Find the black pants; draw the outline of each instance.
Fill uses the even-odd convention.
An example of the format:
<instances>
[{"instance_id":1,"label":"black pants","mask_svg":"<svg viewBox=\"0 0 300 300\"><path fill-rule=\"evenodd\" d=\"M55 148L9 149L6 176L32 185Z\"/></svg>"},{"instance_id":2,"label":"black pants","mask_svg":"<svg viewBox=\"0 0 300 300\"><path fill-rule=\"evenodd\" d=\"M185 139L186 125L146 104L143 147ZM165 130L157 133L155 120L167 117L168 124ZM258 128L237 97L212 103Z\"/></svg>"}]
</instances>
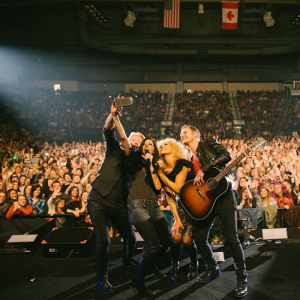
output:
<instances>
[{"instance_id":1,"label":"black pants","mask_svg":"<svg viewBox=\"0 0 300 300\"><path fill-rule=\"evenodd\" d=\"M160 209L156 200L138 199L129 201L129 218L131 222L136 228L144 240L146 244L146 250L140 263L139 269L136 275L136 279L142 281L151 267L155 267L156 263L163 255L167 250L171 243L171 236L168 227L167 223L161 210Z\"/></svg>"},{"instance_id":2,"label":"black pants","mask_svg":"<svg viewBox=\"0 0 300 300\"><path fill-rule=\"evenodd\" d=\"M123 257L123 261L125 264L129 262L133 254L135 248L136 242L135 234L131 225L128 221L128 217L127 208L125 207L116 208L111 206L107 206L100 203L96 201L88 200L88 213L90 214L93 225L95 230L96 242L96 251L95 255L96 265L96 274L98 279L102 280L108 278L108 262L109 246L111 242L109 235L109 222L111 222L120 234L124 240Z\"/></svg>"},{"instance_id":3,"label":"black pants","mask_svg":"<svg viewBox=\"0 0 300 300\"><path fill-rule=\"evenodd\" d=\"M207 265L208 269L214 270L217 266L217 262L209 243L209 234L214 220L216 216L219 216L221 223L221 227L225 238L226 244L228 244L231 250L234 262L234 265L236 270L237 280L241 281L247 278L246 266L243 249L238 238L237 229L237 218L236 201L232 192L227 192L218 199L215 207L209 217L203 221L193 221L194 231L194 236L199 252Z\"/></svg>"}]
</instances>

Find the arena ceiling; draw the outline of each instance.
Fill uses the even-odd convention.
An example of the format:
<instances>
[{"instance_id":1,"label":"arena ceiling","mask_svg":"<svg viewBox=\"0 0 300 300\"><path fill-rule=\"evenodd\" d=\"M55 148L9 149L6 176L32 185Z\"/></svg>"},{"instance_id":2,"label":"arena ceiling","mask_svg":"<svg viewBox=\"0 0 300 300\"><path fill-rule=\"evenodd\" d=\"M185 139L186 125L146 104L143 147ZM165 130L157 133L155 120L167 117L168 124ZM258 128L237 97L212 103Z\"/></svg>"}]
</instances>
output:
<instances>
[{"instance_id":1,"label":"arena ceiling","mask_svg":"<svg viewBox=\"0 0 300 300\"><path fill-rule=\"evenodd\" d=\"M24 0L0 0L0 45L16 49L21 56L20 61L25 65L37 66L43 62L44 70L51 70L55 74L62 74L95 80L104 80L105 75L111 81L120 81L124 80L145 82L188 81L221 81L225 80L252 81L287 81L299 76L300 66L300 26L296 26L291 23L299 15L300 21L300 0L241 0L239 6L239 19L238 30L225 30L221 28L222 19L221 0L181 0L180 30L163 28L163 1L145 1L141 0L129 1L118 1ZM128 11L133 11L137 17L132 28L123 24ZM263 19L265 12L271 12L275 22L274 26L267 27ZM100 23L90 12L90 4L108 21ZM39 69L34 71L40 76L49 76L50 72L43 72ZM198 14L199 3L204 5L204 13ZM27 53L31 53L29 62Z\"/></svg>"}]
</instances>

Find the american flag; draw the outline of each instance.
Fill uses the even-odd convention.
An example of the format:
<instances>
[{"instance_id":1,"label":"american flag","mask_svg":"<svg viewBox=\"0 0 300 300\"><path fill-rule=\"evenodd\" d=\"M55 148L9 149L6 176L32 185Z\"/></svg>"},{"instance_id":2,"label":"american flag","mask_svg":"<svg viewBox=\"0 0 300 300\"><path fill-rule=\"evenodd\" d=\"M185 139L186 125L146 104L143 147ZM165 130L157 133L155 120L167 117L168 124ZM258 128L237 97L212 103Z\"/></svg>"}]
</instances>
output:
<instances>
[{"instance_id":1,"label":"american flag","mask_svg":"<svg viewBox=\"0 0 300 300\"><path fill-rule=\"evenodd\" d=\"M170 4L170 0L166 0L165 1L164 16L163 23L163 27L166 28L180 28L180 0L171 0L172 1L172 5Z\"/></svg>"}]
</instances>

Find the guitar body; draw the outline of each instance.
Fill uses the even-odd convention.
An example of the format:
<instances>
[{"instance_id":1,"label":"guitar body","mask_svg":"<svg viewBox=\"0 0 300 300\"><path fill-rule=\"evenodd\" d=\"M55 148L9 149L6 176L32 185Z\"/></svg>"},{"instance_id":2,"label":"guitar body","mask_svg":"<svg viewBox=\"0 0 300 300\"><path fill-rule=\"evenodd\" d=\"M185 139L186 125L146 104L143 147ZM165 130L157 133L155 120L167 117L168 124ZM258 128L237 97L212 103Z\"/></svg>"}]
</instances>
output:
<instances>
[{"instance_id":1,"label":"guitar body","mask_svg":"<svg viewBox=\"0 0 300 300\"><path fill-rule=\"evenodd\" d=\"M193 184L193 180L186 182L183 186L180 191L180 201L187 212L193 219L198 220L203 220L208 217L214 207L216 202L218 198L226 192L231 187L231 183L228 178L224 177L217 183L214 179L220 172L220 170L216 168L212 168L208 173L204 175L204 183L199 186Z\"/></svg>"}]
</instances>

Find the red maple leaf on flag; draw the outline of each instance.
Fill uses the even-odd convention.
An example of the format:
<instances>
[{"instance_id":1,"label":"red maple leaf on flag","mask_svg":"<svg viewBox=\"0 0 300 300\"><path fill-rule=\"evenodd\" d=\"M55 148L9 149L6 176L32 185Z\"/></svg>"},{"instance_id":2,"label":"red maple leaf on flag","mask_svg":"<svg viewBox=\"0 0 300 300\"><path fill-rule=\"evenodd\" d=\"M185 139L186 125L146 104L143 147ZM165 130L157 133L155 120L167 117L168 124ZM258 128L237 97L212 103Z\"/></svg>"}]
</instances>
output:
<instances>
[{"instance_id":1,"label":"red maple leaf on flag","mask_svg":"<svg viewBox=\"0 0 300 300\"><path fill-rule=\"evenodd\" d=\"M229 11L227 14L227 19L230 21L235 17L233 13L231 12L233 11Z\"/></svg>"}]
</instances>

